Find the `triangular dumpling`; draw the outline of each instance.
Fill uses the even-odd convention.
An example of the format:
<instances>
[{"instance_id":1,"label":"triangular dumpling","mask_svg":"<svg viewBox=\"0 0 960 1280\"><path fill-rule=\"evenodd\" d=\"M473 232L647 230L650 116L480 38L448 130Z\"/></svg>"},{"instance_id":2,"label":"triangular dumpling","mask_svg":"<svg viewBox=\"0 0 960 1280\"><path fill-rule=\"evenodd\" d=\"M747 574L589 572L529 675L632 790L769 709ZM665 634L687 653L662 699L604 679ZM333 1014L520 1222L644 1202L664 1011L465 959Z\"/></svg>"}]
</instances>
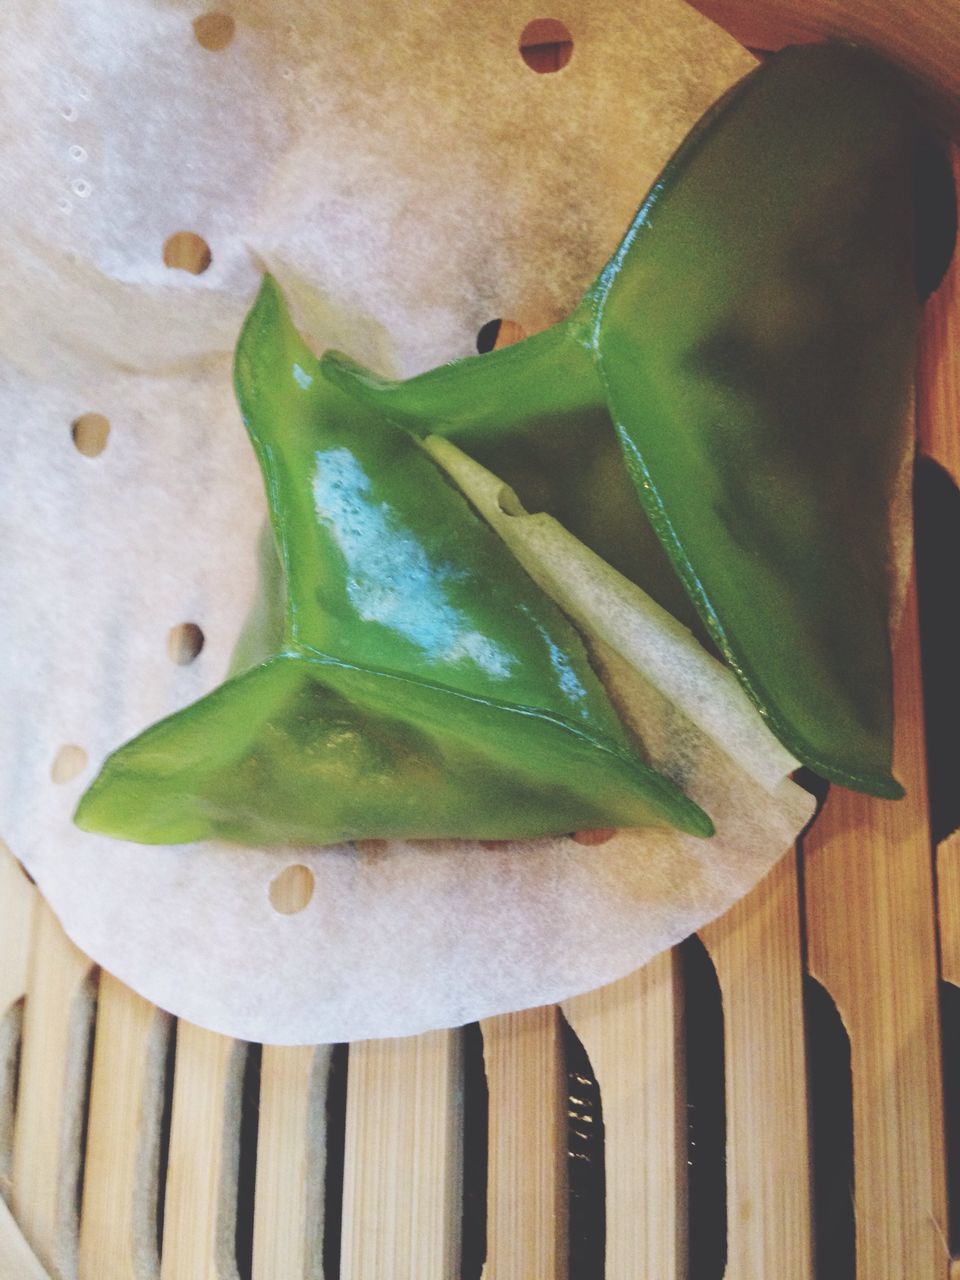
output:
<instances>
[{"instance_id":1,"label":"triangular dumpling","mask_svg":"<svg viewBox=\"0 0 960 1280\"><path fill-rule=\"evenodd\" d=\"M608 701L577 634L420 446L329 384L290 321L275 284L267 278L239 342L236 367L238 397L263 469L286 590L285 618L279 633L261 625L260 644L273 652L196 703L152 727L110 757L77 809L79 826L146 843L177 843L219 836L244 843L326 844L359 837L524 837L602 825L671 825L695 834L710 835L711 821L678 788L647 765Z\"/></svg>"},{"instance_id":2,"label":"triangular dumpling","mask_svg":"<svg viewBox=\"0 0 960 1280\"><path fill-rule=\"evenodd\" d=\"M510 485L528 510L546 512L680 619L697 625L731 666L772 730L795 756L827 778L884 797L902 794L891 774L892 716L889 638L892 515L908 471L911 443L906 418L919 304L915 279L915 166L928 163L931 147L902 78L875 56L847 45L794 47L770 58L707 114L661 175L596 283L569 320L514 346L394 384L328 352L323 365L340 387L412 431L446 437Z\"/></svg>"}]
</instances>

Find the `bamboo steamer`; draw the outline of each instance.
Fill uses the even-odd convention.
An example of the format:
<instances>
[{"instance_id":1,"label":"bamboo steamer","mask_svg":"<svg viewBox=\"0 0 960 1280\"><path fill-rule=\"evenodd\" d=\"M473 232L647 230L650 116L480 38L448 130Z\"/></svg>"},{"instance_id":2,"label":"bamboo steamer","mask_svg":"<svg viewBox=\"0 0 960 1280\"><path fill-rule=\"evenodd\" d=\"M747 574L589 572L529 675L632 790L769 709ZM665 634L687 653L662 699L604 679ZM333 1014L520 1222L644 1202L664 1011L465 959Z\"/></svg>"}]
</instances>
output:
<instances>
[{"instance_id":1,"label":"bamboo steamer","mask_svg":"<svg viewBox=\"0 0 960 1280\"><path fill-rule=\"evenodd\" d=\"M916 592L911 592L896 652L897 768L909 798L896 806L834 789L810 832L751 895L700 935L718 985L712 1000L702 996L690 954L668 953L620 983L554 1007L491 1019L476 1029L334 1048L250 1047L171 1019L92 965L69 941L7 850L0 856L0 1280L235 1280L313 1280L450 1280L484 1275L487 1280L680 1280L690 1274L737 1280L810 1280L837 1275L875 1280L945 1280L960 1273L950 1257L944 1100L958 1065L942 1050L956 1038L951 990L960 983L960 838L933 843L928 806ZM947 120L960 121L960 7L952 0L700 0L698 6L752 48L774 48L796 39L853 38L882 49L939 91ZM918 365L917 418L921 450L960 484L960 271L954 269L926 310ZM589 1061L573 1057L571 1027Z\"/></svg>"}]
</instances>

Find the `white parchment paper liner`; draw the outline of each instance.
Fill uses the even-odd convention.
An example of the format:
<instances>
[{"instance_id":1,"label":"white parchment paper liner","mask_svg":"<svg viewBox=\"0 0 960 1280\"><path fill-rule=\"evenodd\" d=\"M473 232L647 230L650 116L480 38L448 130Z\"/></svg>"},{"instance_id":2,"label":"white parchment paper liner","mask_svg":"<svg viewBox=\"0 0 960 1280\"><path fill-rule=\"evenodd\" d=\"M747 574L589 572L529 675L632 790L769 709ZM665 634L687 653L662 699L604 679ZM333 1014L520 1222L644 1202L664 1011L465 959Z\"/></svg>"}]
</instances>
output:
<instances>
[{"instance_id":1,"label":"white parchment paper liner","mask_svg":"<svg viewBox=\"0 0 960 1280\"><path fill-rule=\"evenodd\" d=\"M79 833L69 821L78 796L107 752L154 720L192 701L221 681L254 588L256 534L265 511L260 480L233 401L228 359L263 263L276 272L318 348L334 344L385 373L407 374L470 351L482 323L505 315L532 332L567 312L613 247L654 174L699 114L752 60L679 0L653 0L634 11L612 3L552 6L574 35L574 57L562 74L535 76L516 53L522 16L513 4L242 1L223 7L237 20L234 38L220 53L201 48L192 31L200 6L168 0L11 0L0 20L0 76L3 184L0 200L0 420L3 554L0 563L0 828L80 947L151 1000L197 1023L249 1039L307 1043L408 1033L563 997L620 976L721 911L752 886L790 842L810 807L794 790L772 797L694 735L677 732L676 713L652 685L625 679L608 653L623 704L722 831L714 842L622 833L595 849L565 839L526 846L247 851L219 845L143 848ZM310 867L316 888L302 912L283 916L270 905L269 886L292 861ZM205 237L213 257L198 277L164 266L163 242L182 229ZM86 411L104 414L112 426L105 453L86 458L71 444L70 423ZM201 625L207 642L194 663L179 667L167 657L168 629L187 620ZM82 746L89 764L75 779L55 783L50 772L62 744Z\"/></svg>"}]
</instances>

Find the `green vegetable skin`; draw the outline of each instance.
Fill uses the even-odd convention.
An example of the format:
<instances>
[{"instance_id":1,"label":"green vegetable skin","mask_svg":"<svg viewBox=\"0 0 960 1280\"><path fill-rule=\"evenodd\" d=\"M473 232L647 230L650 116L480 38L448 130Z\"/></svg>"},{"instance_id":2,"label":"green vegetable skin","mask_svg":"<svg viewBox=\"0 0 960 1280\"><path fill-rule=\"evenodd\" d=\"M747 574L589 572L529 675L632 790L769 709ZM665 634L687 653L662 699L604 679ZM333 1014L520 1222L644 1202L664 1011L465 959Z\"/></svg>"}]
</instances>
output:
<instances>
[{"instance_id":1,"label":"green vegetable skin","mask_svg":"<svg viewBox=\"0 0 960 1280\"><path fill-rule=\"evenodd\" d=\"M700 809L643 762L610 706L575 633L407 433L445 435L512 486L528 509L547 511L678 617L700 628L730 663L773 731L794 754L826 777L883 796L901 794L892 776L887 554L893 482L909 447L903 425L918 307L913 280L912 172L916 125L900 82L881 62L849 47L788 49L751 75L702 121L662 174L611 261L568 321L504 351L462 361L400 384L384 381L334 353L317 362L298 337L269 278L245 326L237 352L236 390L263 469L280 563L279 583L237 647L241 674L115 752L80 803L79 826L143 842L172 843L219 836L247 843L324 843L369 836L516 838L607 825L669 824L705 836L712 826ZM266 546L266 575L278 579L276 555Z\"/></svg>"},{"instance_id":2,"label":"green vegetable skin","mask_svg":"<svg viewBox=\"0 0 960 1280\"><path fill-rule=\"evenodd\" d=\"M603 825L671 825L698 835L712 834L710 819L673 784L646 765L615 714L574 629L528 577L416 442L332 386L290 322L276 285L268 277L241 334L236 361L237 393L264 475L286 594L281 627L274 590L238 646L239 662L254 664L193 705L150 728L111 756L76 811L80 827L147 843L177 843L218 836L247 844L292 843L327 844L360 837L519 837Z\"/></svg>"},{"instance_id":3,"label":"green vegetable skin","mask_svg":"<svg viewBox=\"0 0 960 1280\"><path fill-rule=\"evenodd\" d=\"M774 732L793 754L826 778L883 797L903 794L891 775L892 729L888 556L894 480L910 449L905 418L919 305L914 284L913 164L918 130L905 88L889 68L864 51L835 45L791 48L762 65L703 119L662 174L597 282L569 320L514 347L448 366L404 383L383 382L335 353L323 365L343 389L414 432L444 435L511 485L529 511L543 508L685 622L691 612L677 584L682 583L704 627Z\"/></svg>"}]
</instances>

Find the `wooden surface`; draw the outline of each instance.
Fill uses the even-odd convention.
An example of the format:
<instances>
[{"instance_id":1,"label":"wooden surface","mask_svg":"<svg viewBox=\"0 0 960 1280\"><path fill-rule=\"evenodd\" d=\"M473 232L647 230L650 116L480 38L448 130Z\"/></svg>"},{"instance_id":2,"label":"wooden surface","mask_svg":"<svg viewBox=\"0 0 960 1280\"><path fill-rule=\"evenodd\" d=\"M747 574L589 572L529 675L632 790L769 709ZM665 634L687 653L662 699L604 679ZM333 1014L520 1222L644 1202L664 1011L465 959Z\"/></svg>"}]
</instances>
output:
<instances>
[{"instance_id":1,"label":"wooden surface","mask_svg":"<svg viewBox=\"0 0 960 1280\"><path fill-rule=\"evenodd\" d=\"M467 1259L462 1218L464 1041L458 1032L349 1047L346 1089L339 1105L327 1049L264 1049L251 1124L242 1104L244 1069L253 1050L183 1023L176 1025L92 965L70 943L10 855L0 846L0 1280L480 1280L476 1251ZM928 821L915 600L910 600L895 659L898 697L897 768L910 797L897 806L834 790L797 854L790 854L748 898L702 932L723 1001L726 1280L813 1280L818 1208L813 1193L846 1141L853 1185L839 1188L855 1248L855 1262L818 1280L946 1280L960 1269L950 1262L940 982L960 985L960 838L947 836L933 849ZM606 1184L603 1230L592 1238L593 1262L574 1276L569 1245L572 1113L559 1010L545 1009L491 1020L482 1026L486 1091L485 1280L685 1280L691 1251L689 1190L700 1157L687 1143L688 1051L697 1011L676 953L601 991L568 1001L563 1011L588 1055L602 1101L603 1139L589 1148ZM926 77L960 89L960 4L946 0L701 0L753 46L828 33L863 36L906 60ZM960 482L960 273L928 305L918 363L918 430L922 448ZM849 1068L834 1071L834 1085L852 1097L852 1155L847 1139L827 1152L810 1145L821 1130L811 1092L810 986L814 979L849 1039Z\"/></svg>"},{"instance_id":2,"label":"wooden surface","mask_svg":"<svg viewBox=\"0 0 960 1280\"><path fill-rule=\"evenodd\" d=\"M828 39L845 39L869 46L904 65L930 90L952 127L960 126L960 8L954 0L691 0L695 7L727 29L749 48L772 51L788 44Z\"/></svg>"},{"instance_id":3,"label":"wooden surface","mask_svg":"<svg viewBox=\"0 0 960 1280\"><path fill-rule=\"evenodd\" d=\"M488 1020L483 1023L484 1059L489 1091L489 1119L487 1272L498 1280L525 1280L533 1275L567 1280L566 1234L567 1216L565 1164L566 1136L566 1094L563 1084L563 1063L558 1010L545 1007Z\"/></svg>"},{"instance_id":4,"label":"wooden surface","mask_svg":"<svg viewBox=\"0 0 960 1280\"><path fill-rule=\"evenodd\" d=\"M324 1219L324 1169L326 1161L326 1100L330 1047L264 1047L260 1088L253 1246L253 1275L259 1280L285 1276L321 1278Z\"/></svg>"},{"instance_id":5,"label":"wooden surface","mask_svg":"<svg viewBox=\"0 0 960 1280\"><path fill-rule=\"evenodd\" d=\"M105 972L99 984L96 1032L91 1081L80 1234L80 1280L96 1280L111 1273L124 1280L139 1280L156 1274L156 1212L158 1192L159 1151L166 1045L173 1021Z\"/></svg>"},{"instance_id":6,"label":"wooden surface","mask_svg":"<svg viewBox=\"0 0 960 1280\"><path fill-rule=\"evenodd\" d=\"M91 963L66 938L48 907L38 899L35 905L24 1015L16 1112L13 1134L11 1207L24 1235L44 1264L56 1274L72 1275L76 1269L79 1226L76 1195L80 1174L89 1040L94 1008Z\"/></svg>"},{"instance_id":7,"label":"wooden surface","mask_svg":"<svg viewBox=\"0 0 960 1280\"><path fill-rule=\"evenodd\" d=\"M700 934L716 969L724 1006L724 1043L726 1098L728 1207L726 1280L749 1280L762 1276L801 1280L812 1273L812 1213L808 1143L809 1124L804 1043L803 966L796 860L788 855L755 891Z\"/></svg>"},{"instance_id":8,"label":"wooden surface","mask_svg":"<svg viewBox=\"0 0 960 1280\"><path fill-rule=\"evenodd\" d=\"M456 1274L460 1240L459 1189L462 1181L459 1099L461 1088L460 1035L455 1031L445 1031L394 1042L380 1041L362 1043L351 1048L346 1114L341 1261L342 1280L374 1280L392 1274L436 1280Z\"/></svg>"},{"instance_id":9,"label":"wooden surface","mask_svg":"<svg viewBox=\"0 0 960 1280\"><path fill-rule=\"evenodd\" d=\"M677 956L666 953L623 981L565 1002L564 1012L587 1052L600 1085L605 1129L606 1280L630 1280L638 1276L677 1280L685 1275L686 1207L686 1112L683 1087L682 1002Z\"/></svg>"},{"instance_id":10,"label":"wooden surface","mask_svg":"<svg viewBox=\"0 0 960 1280\"><path fill-rule=\"evenodd\" d=\"M181 1021L178 1025L168 1168L164 1196L165 1211L162 1244L161 1280L232 1280L237 1271L234 1261L241 1088L244 1046Z\"/></svg>"},{"instance_id":11,"label":"wooden surface","mask_svg":"<svg viewBox=\"0 0 960 1280\"><path fill-rule=\"evenodd\" d=\"M886 1274L896 1258L904 1276L934 1276L943 1267L946 1232L945 1165L933 872L929 827L927 823L919 673L914 604L910 600L895 660L898 727L894 769L908 791L907 798L894 806L835 788L804 846L809 968L833 997L850 1037L854 1115L857 1259L862 1275Z\"/></svg>"}]
</instances>

